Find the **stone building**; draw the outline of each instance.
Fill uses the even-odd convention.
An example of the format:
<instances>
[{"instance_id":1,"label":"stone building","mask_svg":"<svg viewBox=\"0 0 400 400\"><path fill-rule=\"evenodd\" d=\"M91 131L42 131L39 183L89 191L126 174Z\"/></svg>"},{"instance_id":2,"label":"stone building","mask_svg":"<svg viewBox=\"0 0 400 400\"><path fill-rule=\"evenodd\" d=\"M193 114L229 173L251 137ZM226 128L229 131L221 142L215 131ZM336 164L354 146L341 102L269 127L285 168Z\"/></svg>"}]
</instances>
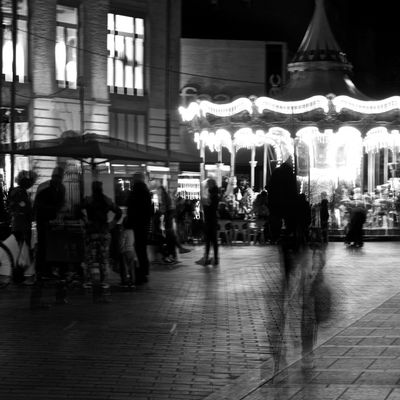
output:
<instances>
[{"instance_id":1,"label":"stone building","mask_svg":"<svg viewBox=\"0 0 400 400\"><path fill-rule=\"evenodd\" d=\"M14 134L15 141L38 140L60 137L65 131L101 134L157 148L179 150L178 87L180 20L180 1L176 0L172 6L171 1L153 0L20 0L15 15L11 0L1 0L1 7L3 23L2 42L2 71L0 104L2 112L2 142L10 140L10 113L13 108L15 125ZM24 158L16 157L15 168L35 167L41 180L47 179L57 160L53 158L37 157ZM1 165L4 174L10 179L8 156L2 156ZM15 79L13 85L13 51L14 47L16 55ZM127 171L126 166L118 166L120 175ZM170 170L176 169L178 164L171 163ZM13 47L13 37L17 41Z\"/></svg>"}]
</instances>

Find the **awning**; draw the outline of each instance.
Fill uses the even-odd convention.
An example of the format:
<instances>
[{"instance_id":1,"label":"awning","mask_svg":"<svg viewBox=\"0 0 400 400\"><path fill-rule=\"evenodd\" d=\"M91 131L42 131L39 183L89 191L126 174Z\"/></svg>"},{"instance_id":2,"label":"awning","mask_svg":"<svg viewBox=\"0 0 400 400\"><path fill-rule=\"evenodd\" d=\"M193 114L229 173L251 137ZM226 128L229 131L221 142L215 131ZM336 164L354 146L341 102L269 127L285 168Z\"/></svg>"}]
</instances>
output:
<instances>
[{"instance_id":1,"label":"awning","mask_svg":"<svg viewBox=\"0 0 400 400\"><path fill-rule=\"evenodd\" d=\"M200 156L195 158L191 155L174 151L167 152L165 149L160 149L152 146L140 145L106 136L95 134L84 134L86 135L75 136L45 140L37 140L15 143L15 147L12 153L27 156L38 156L61 157L71 158L83 161L93 165L110 161L119 162L129 161L152 162L201 162ZM0 147L0 154L11 154L11 144L2 144Z\"/></svg>"}]
</instances>

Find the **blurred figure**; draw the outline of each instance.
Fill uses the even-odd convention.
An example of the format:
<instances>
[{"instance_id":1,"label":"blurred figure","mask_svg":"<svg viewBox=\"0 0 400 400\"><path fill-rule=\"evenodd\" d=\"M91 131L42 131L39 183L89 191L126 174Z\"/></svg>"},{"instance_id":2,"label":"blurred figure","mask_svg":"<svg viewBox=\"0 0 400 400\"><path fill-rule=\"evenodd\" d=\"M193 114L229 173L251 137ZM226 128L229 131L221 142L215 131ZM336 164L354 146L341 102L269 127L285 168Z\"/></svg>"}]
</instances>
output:
<instances>
[{"instance_id":1,"label":"blurred figure","mask_svg":"<svg viewBox=\"0 0 400 400\"><path fill-rule=\"evenodd\" d=\"M214 255L213 262L214 267L219 265L218 242L218 226L217 213L219 201L219 193L217 183L212 177L206 180L202 202L204 217L205 248L204 261L204 265L212 264L209 256L211 245L213 246Z\"/></svg>"},{"instance_id":2,"label":"blurred figure","mask_svg":"<svg viewBox=\"0 0 400 400\"><path fill-rule=\"evenodd\" d=\"M145 182L145 175L141 172L136 172L133 176L133 184L128 198L127 205L128 226L133 229L135 240L134 246L138 260L138 266L135 285L139 285L148 282L149 270L149 262L147 252L147 244L150 222L154 211L151 198L151 194Z\"/></svg>"},{"instance_id":3,"label":"blurred figure","mask_svg":"<svg viewBox=\"0 0 400 400\"><path fill-rule=\"evenodd\" d=\"M111 235L110 232L110 225L108 219L109 212L114 213L113 223L116 224L121 217L122 213L121 209L108 197L103 192L102 182L98 181L92 181L92 195L86 198L83 203L82 210L86 225L87 265L89 269L93 287L93 302L106 302L110 285L105 281L109 272L110 250Z\"/></svg>"},{"instance_id":4,"label":"blurred figure","mask_svg":"<svg viewBox=\"0 0 400 400\"><path fill-rule=\"evenodd\" d=\"M328 243L328 233L329 211L329 205L326 192L322 192L321 194L320 211L321 231L322 239L324 243Z\"/></svg>"},{"instance_id":5,"label":"blurred figure","mask_svg":"<svg viewBox=\"0 0 400 400\"><path fill-rule=\"evenodd\" d=\"M349 244L350 246L358 248L362 247L364 243L363 236L364 236L363 231L363 226L366 220L366 210L360 205L356 204L351 210L350 213L350 220L347 229L347 233L346 237L345 242Z\"/></svg>"},{"instance_id":6,"label":"blurred figure","mask_svg":"<svg viewBox=\"0 0 400 400\"><path fill-rule=\"evenodd\" d=\"M289 163L285 162L273 171L270 181L267 187L269 198L270 219L271 229L272 243L275 243L279 240L283 221L285 225L285 233L288 237L293 234L295 229L296 209L295 205L297 201L297 191L296 178L293 172L293 168Z\"/></svg>"},{"instance_id":7,"label":"blurred figure","mask_svg":"<svg viewBox=\"0 0 400 400\"><path fill-rule=\"evenodd\" d=\"M308 243L309 239L309 230L311 222L311 208L309 202L308 202L304 193L302 193L297 196L297 203L296 210L297 208L296 217L296 225L298 240L300 245L304 246Z\"/></svg>"}]
</instances>

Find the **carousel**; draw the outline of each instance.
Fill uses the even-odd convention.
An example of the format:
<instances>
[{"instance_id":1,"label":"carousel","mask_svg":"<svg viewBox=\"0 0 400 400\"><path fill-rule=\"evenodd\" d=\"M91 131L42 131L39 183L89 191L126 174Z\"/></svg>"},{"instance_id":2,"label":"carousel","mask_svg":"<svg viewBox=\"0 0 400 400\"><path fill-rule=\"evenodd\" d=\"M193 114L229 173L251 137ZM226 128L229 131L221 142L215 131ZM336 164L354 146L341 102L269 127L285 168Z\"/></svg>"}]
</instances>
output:
<instances>
[{"instance_id":1,"label":"carousel","mask_svg":"<svg viewBox=\"0 0 400 400\"><path fill-rule=\"evenodd\" d=\"M352 66L338 45L330 28L322 0L316 0L314 15L298 50L288 68L290 81L273 97L257 97L239 98L229 103L222 104L203 100L194 101L179 110L188 133L192 134L203 162L200 166L200 180L205 178L206 155L211 151L218 155L215 171L218 180L226 170L234 182L235 174L235 159L242 149L249 150L250 185L259 187L267 184L272 169L284 162L291 162L298 178L299 190L305 193L311 203L319 203L321 195L330 197L331 217L330 224L332 229L343 229L347 223L349 208L354 205L365 207L368 215L365 227L381 234L398 233L400 205L400 96L377 100L370 99L356 88L351 79ZM256 182L256 168L262 166L261 182ZM229 154L228 169L226 163L225 153Z\"/></svg>"}]
</instances>

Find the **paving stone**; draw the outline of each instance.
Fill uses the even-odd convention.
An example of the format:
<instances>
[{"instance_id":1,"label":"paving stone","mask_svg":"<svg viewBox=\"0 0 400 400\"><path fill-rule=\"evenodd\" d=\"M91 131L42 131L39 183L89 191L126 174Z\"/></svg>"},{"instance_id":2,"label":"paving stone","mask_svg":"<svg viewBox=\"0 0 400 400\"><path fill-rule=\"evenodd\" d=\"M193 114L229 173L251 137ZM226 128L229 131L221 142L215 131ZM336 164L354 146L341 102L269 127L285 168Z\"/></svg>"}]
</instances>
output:
<instances>
[{"instance_id":1,"label":"paving stone","mask_svg":"<svg viewBox=\"0 0 400 400\"><path fill-rule=\"evenodd\" d=\"M334 295L334 311L330 320L320 325L314 351L314 370L300 361L301 355L301 329L302 301L295 284L287 292L283 291L279 252L277 246L237 246L221 248L221 264L219 268L205 268L194 263L202 256L203 248L199 246L181 257L182 261L176 269L167 269L162 266L152 267L149 284L131 293L112 291L112 304L92 305L90 295L78 292L71 293L71 305L32 312L28 308L29 288L12 286L0 292L0 318L3 327L0 331L0 399L10 400L14 398L53 400L68 398L97 399L214 399L265 399L279 392L291 399L330 399L378 383L375 391L378 400L389 382L388 400L396 400L398 382L393 382L399 365L397 359L400 355L400 308L398 254L398 243L369 243L356 255L348 252L341 243L329 243L325 275ZM286 367L287 371L271 381L274 371ZM277 368L272 357L278 353L282 356ZM46 300L53 301L49 290L45 295ZM291 282L299 283L296 276Z\"/></svg>"},{"instance_id":2,"label":"paving stone","mask_svg":"<svg viewBox=\"0 0 400 400\"><path fill-rule=\"evenodd\" d=\"M387 397L391 390L390 388L383 388L379 387L375 388L371 386L367 387L363 387L349 388L337 399L339 400L383 400L387 399Z\"/></svg>"}]
</instances>

